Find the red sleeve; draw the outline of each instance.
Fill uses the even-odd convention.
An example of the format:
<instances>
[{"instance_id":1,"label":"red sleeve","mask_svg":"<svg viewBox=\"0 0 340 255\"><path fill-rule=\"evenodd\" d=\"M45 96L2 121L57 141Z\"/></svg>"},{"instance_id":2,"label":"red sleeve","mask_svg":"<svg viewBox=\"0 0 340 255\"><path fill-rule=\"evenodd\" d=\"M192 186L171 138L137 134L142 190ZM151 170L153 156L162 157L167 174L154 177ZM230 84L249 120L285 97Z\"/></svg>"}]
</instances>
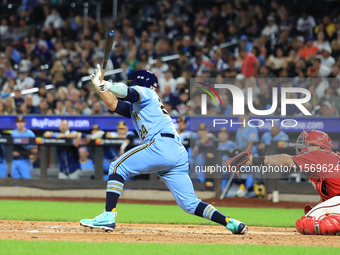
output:
<instances>
[{"instance_id":1,"label":"red sleeve","mask_svg":"<svg viewBox=\"0 0 340 255\"><path fill-rule=\"evenodd\" d=\"M292 156L292 158L295 163L301 170L307 174L309 178L339 178L340 172L339 163L339 159L333 152L321 151L314 151L310 152L297 156Z\"/></svg>"},{"instance_id":2,"label":"red sleeve","mask_svg":"<svg viewBox=\"0 0 340 255\"><path fill-rule=\"evenodd\" d=\"M292 158L295 164L299 167L301 171L305 171L306 169L305 165L306 166L312 164L316 164L315 156L317 156L316 151L315 152L311 152L305 153L301 155L297 156L292 156Z\"/></svg>"}]
</instances>

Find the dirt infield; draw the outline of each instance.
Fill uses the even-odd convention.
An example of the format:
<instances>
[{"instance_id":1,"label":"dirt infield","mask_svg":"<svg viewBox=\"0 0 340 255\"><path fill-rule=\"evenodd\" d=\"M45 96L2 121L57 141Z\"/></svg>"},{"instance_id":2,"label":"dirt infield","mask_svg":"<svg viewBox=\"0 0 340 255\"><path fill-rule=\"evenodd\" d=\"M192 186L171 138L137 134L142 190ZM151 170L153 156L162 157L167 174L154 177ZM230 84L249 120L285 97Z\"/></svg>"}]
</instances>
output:
<instances>
[{"instance_id":1,"label":"dirt infield","mask_svg":"<svg viewBox=\"0 0 340 255\"><path fill-rule=\"evenodd\" d=\"M247 244L270 245L290 245L319 246L340 247L339 236L305 236L300 234L293 228L255 227L250 227L248 235L233 235L223 227L219 226L195 225L176 225L154 224L133 224L119 223L114 232L107 232L83 227L74 222L21 221L4 220L0 220L0 239L35 240L74 241L101 242L134 242L175 243L194 243L217 244Z\"/></svg>"}]
</instances>

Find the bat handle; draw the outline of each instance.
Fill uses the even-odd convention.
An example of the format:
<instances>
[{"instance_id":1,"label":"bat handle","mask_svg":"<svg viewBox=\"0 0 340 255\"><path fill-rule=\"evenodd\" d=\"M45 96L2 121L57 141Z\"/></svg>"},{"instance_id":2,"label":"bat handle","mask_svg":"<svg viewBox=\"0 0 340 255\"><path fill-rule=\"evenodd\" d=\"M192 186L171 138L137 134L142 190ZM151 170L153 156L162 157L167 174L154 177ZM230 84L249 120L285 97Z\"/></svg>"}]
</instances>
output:
<instances>
[{"instance_id":1,"label":"bat handle","mask_svg":"<svg viewBox=\"0 0 340 255\"><path fill-rule=\"evenodd\" d=\"M102 69L100 80L100 83L102 83L104 78L105 69Z\"/></svg>"}]
</instances>

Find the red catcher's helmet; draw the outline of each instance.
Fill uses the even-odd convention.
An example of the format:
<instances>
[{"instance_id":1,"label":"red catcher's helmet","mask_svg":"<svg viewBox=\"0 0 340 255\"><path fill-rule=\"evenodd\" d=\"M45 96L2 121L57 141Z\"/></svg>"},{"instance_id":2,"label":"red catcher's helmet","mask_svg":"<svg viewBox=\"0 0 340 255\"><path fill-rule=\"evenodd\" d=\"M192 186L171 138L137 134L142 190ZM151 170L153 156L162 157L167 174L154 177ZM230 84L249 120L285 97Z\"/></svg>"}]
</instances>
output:
<instances>
[{"instance_id":1,"label":"red catcher's helmet","mask_svg":"<svg viewBox=\"0 0 340 255\"><path fill-rule=\"evenodd\" d=\"M307 147L310 145L315 145L319 146L325 150L329 150L330 152L332 145L332 141L328 135L327 133L321 131L315 130L305 131L305 130L298 136L296 147L298 154L306 152Z\"/></svg>"}]
</instances>

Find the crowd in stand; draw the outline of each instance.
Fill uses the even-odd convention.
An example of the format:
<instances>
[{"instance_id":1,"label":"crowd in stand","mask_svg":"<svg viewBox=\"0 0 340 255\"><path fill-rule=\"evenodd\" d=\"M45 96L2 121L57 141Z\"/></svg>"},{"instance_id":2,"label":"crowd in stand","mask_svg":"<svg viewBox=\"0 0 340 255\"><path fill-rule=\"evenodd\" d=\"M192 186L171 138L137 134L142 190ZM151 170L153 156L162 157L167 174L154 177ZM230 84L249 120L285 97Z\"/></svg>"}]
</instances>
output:
<instances>
[{"instance_id":1,"label":"crowd in stand","mask_svg":"<svg viewBox=\"0 0 340 255\"><path fill-rule=\"evenodd\" d=\"M310 104L305 105L316 115L329 116L339 116L340 88L340 16L336 10L310 11L307 4L305 10L296 11L289 1L210 1L200 6L191 1L170 0L166 1L130 1L126 4L119 6L119 20L113 21L111 17L103 17L99 23L91 13L87 18L60 4L52 5L38 0L25 2L13 13L1 16L0 28L1 44L0 69L0 114L92 115L97 114L111 114L102 102L88 80L81 79L91 74L96 64L102 62L106 32L112 28L116 33L114 46L106 70L122 68L123 72L108 77L115 81L128 80L137 69L150 69L159 77L159 94L170 115L186 115L193 106L189 104L190 78L231 78L241 81L251 78L278 78L282 86L296 86L308 88L313 96ZM265 109L271 102L271 89L266 82L258 82L254 85L257 89L257 109ZM165 62L162 57L179 53L179 58ZM223 104L223 108L218 110L217 114L229 114L228 104ZM25 94L26 89L34 89L38 92ZM224 43L229 43L228 47L213 47ZM240 82L241 86L246 89L248 82ZM291 114L295 115L299 113L292 109ZM312 82L310 78L319 78Z\"/></svg>"}]
</instances>

